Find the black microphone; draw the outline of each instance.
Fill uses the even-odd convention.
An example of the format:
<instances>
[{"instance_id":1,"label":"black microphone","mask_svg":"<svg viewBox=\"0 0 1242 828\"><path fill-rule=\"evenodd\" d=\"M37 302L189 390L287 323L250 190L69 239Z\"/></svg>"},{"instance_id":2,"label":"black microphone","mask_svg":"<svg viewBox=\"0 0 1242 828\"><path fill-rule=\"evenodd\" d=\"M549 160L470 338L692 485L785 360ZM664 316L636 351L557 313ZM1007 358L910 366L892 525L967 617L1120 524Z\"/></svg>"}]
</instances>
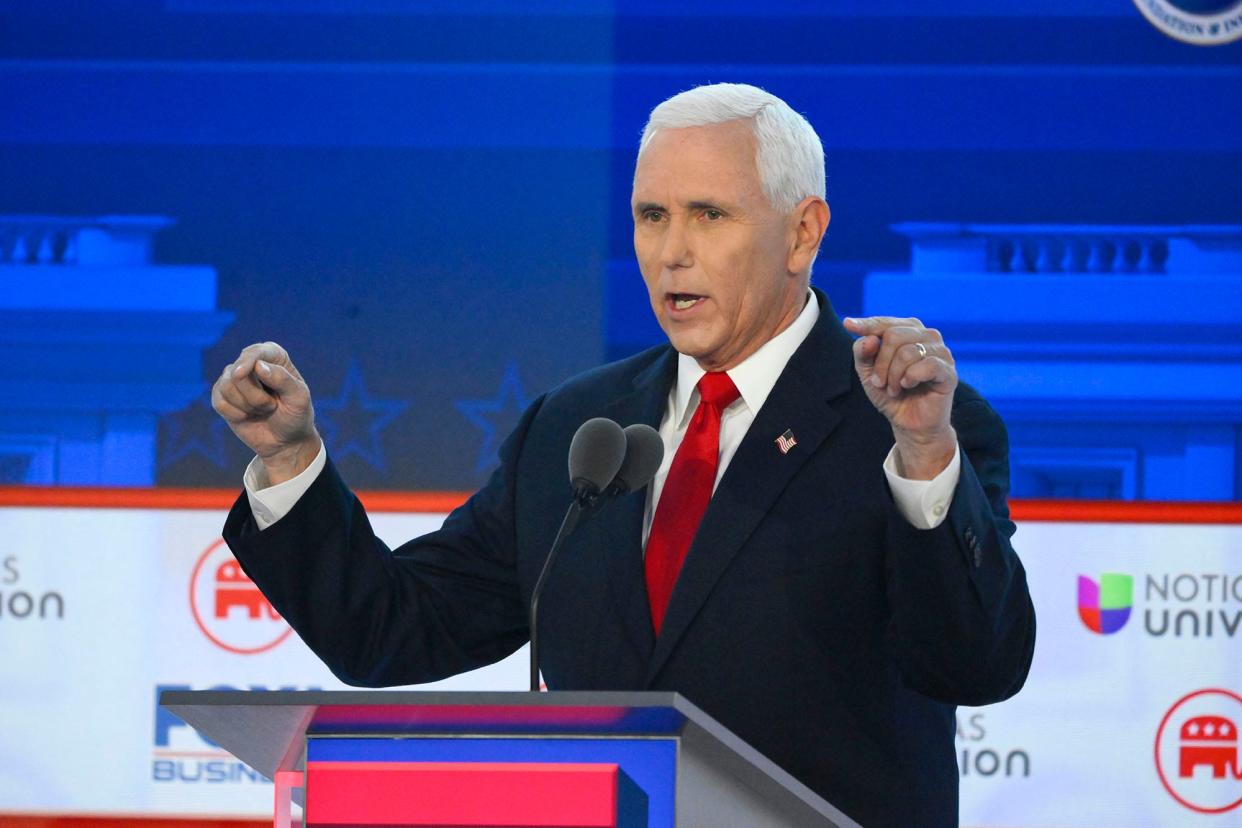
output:
<instances>
[{"instance_id":1,"label":"black microphone","mask_svg":"<svg viewBox=\"0 0 1242 828\"><path fill-rule=\"evenodd\" d=\"M664 443L658 432L651 426L639 423L625 427L626 453L620 469L604 493L604 498L610 498L640 489L652 480L661 465L664 455Z\"/></svg>"},{"instance_id":2,"label":"black microphone","mask_svg":"<svg viewBox=\"0 0 1242 828\"><path fill-rule=\"evenodd\" d=\"M606 418L594 418L582 424L572 437L568 460L570 482L573 488L573 497L534 587L529 611L530 647L530 691L539 691L538 664L538 634L537 621L539 600L549 574L562 545L575 528L582 513L601 502L601 494L617 476L626 457L627 445L626 432L615 422Z\"/></svg>"},{"instance_id":3,"label":"black microphone","mask_svg":"<svg viewBox=\"0 0 1242 828\"><path fill-rule=\"evenodd\" d=\"M626 459L628 447L627 434L617 423L608 418L598 417L584 422L575 433L571 443L568 458L569 477L573 488L575 501L582 506L590 505L614 479L622 468Z\"/></svg>"}]
</instances>

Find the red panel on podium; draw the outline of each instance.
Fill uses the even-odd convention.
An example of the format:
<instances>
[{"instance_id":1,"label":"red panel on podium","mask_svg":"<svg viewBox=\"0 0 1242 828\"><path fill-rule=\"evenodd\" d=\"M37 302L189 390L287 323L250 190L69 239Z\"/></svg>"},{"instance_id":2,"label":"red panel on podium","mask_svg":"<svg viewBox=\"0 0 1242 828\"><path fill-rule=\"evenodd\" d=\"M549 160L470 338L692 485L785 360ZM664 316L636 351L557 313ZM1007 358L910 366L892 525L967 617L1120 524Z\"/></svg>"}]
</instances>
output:
<instances>
[{"instance_id":1,"label":"red panel on podium","mask_svg":"<svg viewBox=\"0 0 1242 828\"><path fill-rule=\"evenodd\" d=\"M473 828L504 826L562 826L566 828L615 828L618 823L619 765L613 764L520 763L325 762L307 762L308 825L313 826L469 826Z\"/></svg>"}]
</instances>

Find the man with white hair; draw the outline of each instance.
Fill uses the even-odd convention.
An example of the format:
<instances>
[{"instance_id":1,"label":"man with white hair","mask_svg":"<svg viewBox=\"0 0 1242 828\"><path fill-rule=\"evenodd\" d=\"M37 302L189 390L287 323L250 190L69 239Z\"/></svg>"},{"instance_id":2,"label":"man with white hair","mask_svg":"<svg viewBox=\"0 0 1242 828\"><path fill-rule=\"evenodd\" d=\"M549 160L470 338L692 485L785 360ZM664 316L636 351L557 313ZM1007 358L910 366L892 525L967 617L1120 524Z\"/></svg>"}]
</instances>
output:
<instances>
[{"instance_id":1,"label":"man with white hair","mask_svg":"<svg viewBox=\"0 0 1242 828\"><path fill-rule=\"evenodd\" d=\"M633 183L634 248L655 313L670 343L577 376L535 400L500 451L500 463L488 484L448 517L442 529L390 552L372 533L363 510L331 464L314 427L309 391L284 351L272 343L250 346L226 369L212 391L216 408L257 455L224 531L230 547L279 611L343 681L368 687L425 682L496 661L527 642L530 593L570 495L563 464L573 432L595 415L657 426L668 451L648 489L624 496L581 528L562 553L540 608L541 670L550 689L653 689L678 691L865 826L957 825L954 705L992 703L1018 692L1030 666L1036 626L1022 566L1009 543L1007 446L1003 424L983 399L957 379L952 355L938 333L917 320L882 317L839 321L825 295L809 286L811 268L828 223L822 147L810 124L776 97L749 85L718 84L689 90L656 106L643 133Z\"/></svg>"}]
</instances>

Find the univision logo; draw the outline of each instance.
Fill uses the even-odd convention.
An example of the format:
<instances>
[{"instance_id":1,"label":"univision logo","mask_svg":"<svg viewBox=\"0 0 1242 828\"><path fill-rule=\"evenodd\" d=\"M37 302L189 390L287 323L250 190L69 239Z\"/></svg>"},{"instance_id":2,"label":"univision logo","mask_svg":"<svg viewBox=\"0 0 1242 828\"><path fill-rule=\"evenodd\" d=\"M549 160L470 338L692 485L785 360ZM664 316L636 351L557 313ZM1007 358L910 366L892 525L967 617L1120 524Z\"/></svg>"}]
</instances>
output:
<instances>
[{"instance_id":1,"label":"univision logo","mask_svg":"<svg viewBox=\"0 0 1242 828\"><path fill-rule=\"evenodd\" d=\"M1078 575L1078 609L1079 617L1087 628L1096 634L1109 635L1122 629L1130 618L1133 600L1133 578L1129 575L1117 573L1103 573L1097 582L1086 576Z\"/></svg>"},{"instance_id":2,"label":"univision logo","mask_svg":"<svg viewBox=\"0 0 1242 828\"><path fill-rule=\"evenodd\" d=\"M1143 627L1146 634L1155 637L1170 635L1177 638L1210 638L1218 636L1236 637L1242 629L1242 574L1181 572L1143 575ZM1110 635L1126 627L1133 610L1134 579L1129 575L1118 573L1103 573L1097 582L1086 576L1078 575L1078 613L1085 627L1097 634Z\"/></svg>"}]
</instances>

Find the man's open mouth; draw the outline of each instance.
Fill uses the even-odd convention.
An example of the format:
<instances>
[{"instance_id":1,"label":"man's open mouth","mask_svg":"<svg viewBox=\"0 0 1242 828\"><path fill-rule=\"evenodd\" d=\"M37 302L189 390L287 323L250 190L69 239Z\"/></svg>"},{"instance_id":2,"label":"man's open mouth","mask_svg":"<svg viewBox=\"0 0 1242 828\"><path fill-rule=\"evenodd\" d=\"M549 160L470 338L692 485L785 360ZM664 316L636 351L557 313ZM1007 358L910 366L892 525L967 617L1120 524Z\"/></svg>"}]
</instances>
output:
<instances>
[{"instance_id":1,"label":"man's open mouth","mask_svg":"<svg viewBox=\"0 0 1242 828\"><path fill-rule=\"evenodd\" d=\"M692 307L704 299L705 297L699 295L684 293L674 293L668 295L673 307L677 310L686 310Z\"/></svg>"}]
</instances>

